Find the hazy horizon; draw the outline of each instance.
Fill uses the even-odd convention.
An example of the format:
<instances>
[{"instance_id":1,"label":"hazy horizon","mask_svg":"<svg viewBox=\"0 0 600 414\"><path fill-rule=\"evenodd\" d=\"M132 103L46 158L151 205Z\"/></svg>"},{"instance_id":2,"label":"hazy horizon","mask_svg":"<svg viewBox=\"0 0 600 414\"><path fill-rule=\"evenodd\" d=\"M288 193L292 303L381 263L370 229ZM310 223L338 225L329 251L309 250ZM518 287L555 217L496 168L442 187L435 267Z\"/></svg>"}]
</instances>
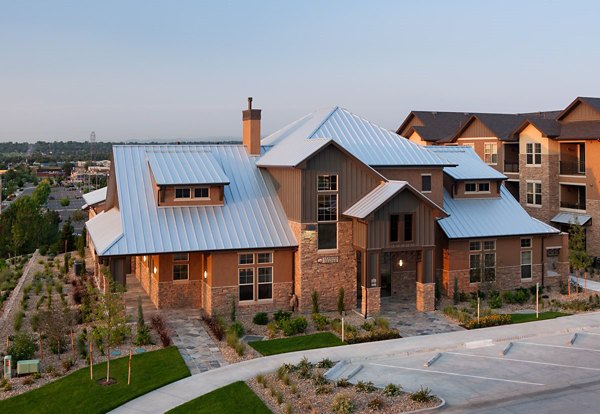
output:
<instances>
[{"instance_id":1,"label":"hazy horizon","mask_svg":"<svg viewBox=\"0 0 600 414\"><path fill-rule=\"evenodd\" d=\"M255 107L263 109L263 136L318 108L339 105L386 128L395 130L410 110L482 112L527 112L562 109L577 96L600 96L598 40L600 4L592 1L506 1L502 2L456 1L400 2L396 1L210 2L180 1L172 4L152 1L52 2L24 1L3 3L0 26L3 61L0 67L0 141L85 141L94 130L98 141L201 140L241 137L241 111L246 107L246 96L254 96Z\"/></svg>"}]
</instances>

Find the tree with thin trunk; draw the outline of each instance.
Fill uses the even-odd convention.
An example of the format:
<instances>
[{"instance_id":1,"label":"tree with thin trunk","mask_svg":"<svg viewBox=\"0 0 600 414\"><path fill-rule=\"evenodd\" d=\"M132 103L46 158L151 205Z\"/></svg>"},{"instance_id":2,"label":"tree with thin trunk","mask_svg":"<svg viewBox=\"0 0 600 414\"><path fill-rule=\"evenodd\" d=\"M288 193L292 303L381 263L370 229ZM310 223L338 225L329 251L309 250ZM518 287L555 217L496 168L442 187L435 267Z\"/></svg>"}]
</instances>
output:
<instances>
[{"instance_id":1,"label":"tree with thin trunk","mask_svg":"<svg viewBox=\"0 0 600 414\"><path fill-rule=\"evenodd\" d=\"M585 271L592 265L592 257L586 252L586 236L584 227L577 223L572 221L569 231L569 262L570 266L576 273L579 278L581 271Z\"/></svg>"},{"instance_id":2,"label":"tree with thin trunk","mask_svg":"<svg viewBox=\"0 0 600 414\"><path fill-rule=\"evenodd\" d=\"M98 292L98 300L95 311L95 329L101 339L107 355L107 367L106 384L110 384L110 367L111 349L123 342L128 333L127 319L123 297L122 288L113 282L112 277L108 268L104 266L101 270L109 284L104 292Z\"/></svg>"},{"instance_id":3,"label":"tree with thin trunk","mask_svg":"<svg viewBox=\"0 0 600 414\"><path fill-rule=\"evenodd\" d=\"M66 343L65 338L74 322L74 314L66 307L61 307L57 302L53 302L51 306L49 306L47 310L41 310L39 313L39 319L38 328L39 332L46 336L50 344L56 345L57 353L60 360L62 346Z\"/></svg>"}]
</instances>

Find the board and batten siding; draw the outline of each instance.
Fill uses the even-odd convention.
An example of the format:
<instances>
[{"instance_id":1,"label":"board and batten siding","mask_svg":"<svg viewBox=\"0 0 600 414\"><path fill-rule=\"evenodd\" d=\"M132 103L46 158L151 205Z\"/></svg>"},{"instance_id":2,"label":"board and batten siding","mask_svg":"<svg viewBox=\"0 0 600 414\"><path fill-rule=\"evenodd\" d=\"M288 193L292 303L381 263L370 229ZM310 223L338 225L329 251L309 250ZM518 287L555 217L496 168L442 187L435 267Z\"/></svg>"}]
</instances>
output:
<instances>
[{"instance_id":1,"label":"board and batten siding","mask_svg":"<svg viewBox=\"0 0 600 414\"><path fill-rule=\"evenodd\" d=\"M596 121L600 120L600 113L592 107L586 103L580 102L561 120L565 122L582 121Z\"/></svg>"},{"instance_id":2,"label":"board and batten siding","mask_svg":"<svg viewBox=\"0 0 600 414\"><path fill-rule=\"evenodd\" d=\"M368 227L367 223L357 220L353 220L353 244L357 247L363 249L367 249L367 239Z\"/></svg>"},{"instance_id":3,"label":"board and batten siding","mask_svg":"<svg viewBox=\"0 0 600 414\"><path fill-rule=\"evenodd\" d=\"M402 191L373 214L373 218L368 223L368 249L381 249L402 247L406 248L435 245L435 222L433 212L431 207L420 200L413 194L407 191ZM393 214L405 214L408 213L414 213L414 234L413 241L393 243L390 242L390 216Z\"/></svg>"},{"instance_id":4,"label":"board and batten siding","mask_svg":"<svg viewBox=\"0 0 600 414\"><path fill-rule=\"evenodd\" d=\"M380 184L382 180L376 173L356 160L351 158L335 147L328 146L306 162L305 167L302 171L302 223L315 223L317 219L317 180L319 174L338 174L338 214L341 221L343 211L350 207Z\"/></svg>"},{"instance_id":5,"label":"board and batten siding","mask_svg":"<svg viewBox=\"0 0 600 414\"><path fill-rule=\"evenodd\" d=\"M290 167L288 168L268 168L268 172L270 176L278 196L278 197L282 204L288 220L296 222L300 222L301 218L302 175L301 170Z\"/></svg>"},{"instance_id":6,"label":"board and batten siding","mask_svg":"<svg viewBox=\"0 0 600 414\"><path fill-rule=\"evenodd\" d=\"M457 138L459 139L464 138L489 137L495 137L495 133L493 132L478 119L474 119L470 124Z\"/></svg>"}]
</instances>

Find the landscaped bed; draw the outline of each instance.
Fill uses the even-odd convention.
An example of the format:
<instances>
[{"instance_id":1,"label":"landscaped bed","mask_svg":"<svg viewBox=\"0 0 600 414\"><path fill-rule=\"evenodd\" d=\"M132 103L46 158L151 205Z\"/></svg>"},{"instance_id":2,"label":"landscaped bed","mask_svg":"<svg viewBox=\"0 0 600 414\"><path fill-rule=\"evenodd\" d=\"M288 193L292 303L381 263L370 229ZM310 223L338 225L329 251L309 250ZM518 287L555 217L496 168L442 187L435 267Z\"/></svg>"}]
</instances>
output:
<instances>
[{"instance_id":1,"label":"landscaped bed","mask_svg":"<svg viewBox=\"0 0 600 414\"><path fill-rule=\"evenodd\" d=\"M434 407L440 404L441 400L431 394L431 390L424 388L412 394L403 391L399 385L390 384L384 389L378 389L370 382L365 383L361 382L354 385L343 379L334 383L325 379L324 374L333 363L326 359L314 365L303 359L296 365L285 364L275 372L265 375L260 375L248 381L248 384L267 406L275 413L335 413L339 414L352 413L370 413L378 411L384 413L399 413L424 408Z\"/></svg>"},{"instance_id":2,"label":"landscaped bed","mask_svg":"<svg viewBox=\"0 0 600 414\"><path fill-rule=\"evenodd\" d=\"M133 356L132 365L131 384L127 385L128 367L128 357L111 360L111 375L117 382L110 386L99 385L98 381L106 375L106 363L94 365L94 381L90 381L89 368L84 368L35 390L4 400L0 402L0 413L50 413L65 412L88 413L104 413L121 405L130 400L162 386L190 375L189 371L175 346L164 349Z\"/></svg>"},{"instance_id":3,"label":"landscaped bed","mask_svg":"<svg viewBox=\"0 0 600 414\"><path fill-rule=\"evenodd\" d=\"M329 332L323 332L315 334L261 341L250 342L249 345L261 354L266 356L303 350L313 349L343 345L343 341L335 335Z\"/></svg>"},{"instance_id":4,"label":"landscaped bed","mask_svg":"<svg viewBox=\"0 0 600 414\"><path fill-rule=\"evenodd\" d=\"M202 414L217 414L234 413L257 414L270 414L271 410L264 404L244 382L239 381L211 392L188 402L169 411L168 414L185 414L189 413Z\"/></svg>"}]
</instances>

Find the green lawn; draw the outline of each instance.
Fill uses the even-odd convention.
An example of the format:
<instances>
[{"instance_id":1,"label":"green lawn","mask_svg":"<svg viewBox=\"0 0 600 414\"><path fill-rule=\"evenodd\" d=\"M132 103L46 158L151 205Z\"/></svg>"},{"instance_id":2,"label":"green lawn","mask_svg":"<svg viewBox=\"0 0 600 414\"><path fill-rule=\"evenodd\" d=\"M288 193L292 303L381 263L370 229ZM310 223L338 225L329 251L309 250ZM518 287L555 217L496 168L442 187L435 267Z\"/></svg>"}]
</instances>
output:
<instances>
[{"instance_id":1,"label":"green lawn","mask_svg":"<svg viewBox=\"0 0 600 414\"><path fill-rule=\"evenodd\" d=\"M304 350L313 349L343 345L343 342L336 336L329 332L323 332L309 335L261 341L251 342L248 344L264 356Z\"/></svg>"},{"instance_id":2,"label":"green lawn","mask_svg":"<svg viewBox=\"0 0 600 414\"><path fill-rule=\"evenodd\" d=\"M189 371L175 346L160 350L134 355L132 361L132 374L131 385L127 386L127 375L128 357L111 360L111 377L116 379L118 383L111 386L99 386L96 381L106 375L106 367L105 363L94 365L94 383L89 380L89 368L84 368L40 388L0 402L0 413L58 413L63 412L86 413L104 413L150 391L190 375Z\"/></svg>"},{"instance_id":3,"label":"green lawn","mask_svg":"<svg viewBox=\"0 0 600 414\"><path fill-rule=\"evenodd\" d=\"M231 414L235 413L254 414L270 414L271 412L265 405L244 382L239 381L213 391L166 412L170 414L182 414L186 413L203 414Z\"/></svg>"},{"instance_id":4,"label":"green lawn","mask_svg":"<svg viewBox=\"0 0 600 414\"><path fill-rule=\"evenodd\" d=\"M545 312L539 312L539 318L536 318L535 313L523 314L511 314L512 323L514 324L534 321L539 320L553 319L558 317L567 316L571 314L566 313L550 311Z\"/></svg>"}]
</instances>

